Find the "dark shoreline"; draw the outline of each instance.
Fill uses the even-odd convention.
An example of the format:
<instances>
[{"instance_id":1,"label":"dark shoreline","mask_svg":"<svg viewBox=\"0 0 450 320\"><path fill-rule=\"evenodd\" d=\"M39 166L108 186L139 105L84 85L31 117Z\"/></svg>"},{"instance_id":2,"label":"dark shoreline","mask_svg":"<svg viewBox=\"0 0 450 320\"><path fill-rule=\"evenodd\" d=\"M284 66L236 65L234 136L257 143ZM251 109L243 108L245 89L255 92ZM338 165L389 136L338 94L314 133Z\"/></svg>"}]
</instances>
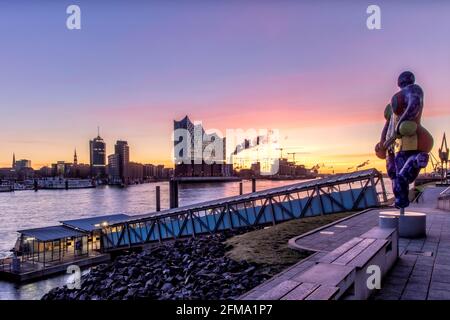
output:
<instances>
[{"instance_id":1,"label":"dark shoreline","mask_svg":"<svg viewBox=\"0 0 450 320\"><path fill-rule=\"evenodd\" d=\"M66 286L50 290L42 299L47 300L118 300L141 299L164 300L212 300L235 299L246 292L268 279L275 273L279 271L276 267L242 261L238 262L227 257L225 252L229 249L223 242L229 237L222 234L217 234L160 244L147 249L139 253L134 252L118 256L114 261L108 264L102 264L92 268L90 273L83 276L81 280L81 289L70 290Z\"/></svg>"}]
</instances>

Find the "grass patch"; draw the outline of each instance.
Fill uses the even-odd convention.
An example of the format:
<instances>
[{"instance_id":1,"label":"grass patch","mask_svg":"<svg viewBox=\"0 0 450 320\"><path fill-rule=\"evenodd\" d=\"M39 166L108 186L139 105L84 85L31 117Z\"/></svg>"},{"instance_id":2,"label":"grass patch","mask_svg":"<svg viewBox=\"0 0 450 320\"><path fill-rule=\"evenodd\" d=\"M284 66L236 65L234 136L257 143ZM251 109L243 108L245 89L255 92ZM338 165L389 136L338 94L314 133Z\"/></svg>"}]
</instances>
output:
<instances>
[{"instance_id":1,"label":"grass patch","mask_svg":"<svg viewBox=\"0 0 450 320\"><path fill-rule=\"evenodd\" d=\"M273 269L281 271L283 269L303 259L311 254L310 252L295 250L288 247L288 240L292 238L355 213L355 212L340 213L290 220L265 229L261 229L234 236L230 238L225 242L231 249L226 253L228 257L237 261L243 260L269 266Z\"/></svg>"}]
</instances>

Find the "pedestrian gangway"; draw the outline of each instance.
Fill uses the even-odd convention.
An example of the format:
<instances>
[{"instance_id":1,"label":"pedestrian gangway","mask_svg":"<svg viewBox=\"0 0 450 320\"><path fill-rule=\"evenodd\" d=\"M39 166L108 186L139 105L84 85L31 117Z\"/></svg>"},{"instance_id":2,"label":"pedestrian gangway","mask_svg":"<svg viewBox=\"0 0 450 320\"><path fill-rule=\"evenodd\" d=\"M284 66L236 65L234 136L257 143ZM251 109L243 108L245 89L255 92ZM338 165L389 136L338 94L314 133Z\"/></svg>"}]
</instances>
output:
<instances>
[{"instance_id":1,"label":"pedestrian gangway","mask_svg":"<svg viewBox=\"0 0 450 320\"><path fill-rule=\"evenodd\" d=\"M241 195L166 210L132 217L124 221L112 222L102 225L101 238L101 248L105 252L139 246L149 243L218 232L233 229L274 224L292 219L365 209L378 206L387 201L386 191L381 173L375 169L371 169L346 174L334 175L327 177Z\"/></svg>"}]
</instances>

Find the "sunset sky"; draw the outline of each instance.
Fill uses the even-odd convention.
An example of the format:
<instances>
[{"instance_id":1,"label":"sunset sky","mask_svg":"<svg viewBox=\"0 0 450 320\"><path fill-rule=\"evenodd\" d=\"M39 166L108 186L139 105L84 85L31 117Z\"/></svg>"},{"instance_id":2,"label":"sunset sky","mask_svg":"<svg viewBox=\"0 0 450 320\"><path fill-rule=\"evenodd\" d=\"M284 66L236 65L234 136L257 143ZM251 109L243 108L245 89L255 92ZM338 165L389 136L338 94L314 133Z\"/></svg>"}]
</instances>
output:
<instances>
[{"instance_id":1,"label":"sunset sky","mask_svg":"<svg viewBox=\"0 0 450 320\"><path fill-rule=\"evenodd\" d=\"M108 154L113 152L115 140L126 139L131 147L131 160L146 163L155 162L170 165L172 121L188 115L193 120L201 120L206 128L224 131L228 128L272 128L280 130L282 146L303 152L295 158L309 166L325 162L325 170L343 171L369 159L372 166L382 169L385 164L374 157L373 150L383 125L383 109L397 89L396 80L399 73L407 69L414 72L425 93L424 125L434 135L436 148L445 129L450 135L450 2L446 1L277 1L236 0L196 1L74 1L45 1L0 1L0 125L0 167L10 167L14 151L17 159L30 159L35 168L61 160L72 161L73 149L77 149L79 162L89 163L88 141L97 135L97 126L101 126L101 136L106 140ZM368 30L366 26L366 7L373 2L381 7L382 30ZM66 6L78 3L82 13L82 30L66 29Z\"/></svg>"}]
</instances>

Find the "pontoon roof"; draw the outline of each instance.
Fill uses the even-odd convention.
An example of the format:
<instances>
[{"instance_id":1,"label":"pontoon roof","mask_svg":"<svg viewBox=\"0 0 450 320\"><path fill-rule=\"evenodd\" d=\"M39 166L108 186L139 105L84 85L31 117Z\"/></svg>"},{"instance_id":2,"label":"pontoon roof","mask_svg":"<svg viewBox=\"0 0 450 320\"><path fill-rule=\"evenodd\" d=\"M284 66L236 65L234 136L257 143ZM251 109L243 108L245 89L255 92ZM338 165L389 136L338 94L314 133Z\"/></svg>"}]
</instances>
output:
<instances>
[{"instance_id":1,"label":"pontoon roof","mask_svg":"<svg viewBox=\"0 0 450 320\"><path fill-rule=\"evenodd\" d=\"M92 232L92 231L101 229L101 224L105 222L109 224L117 223L128 220L131 218L129 215L123 214L114 214L112 215L105 215L85 218L70 220L60 221L63 225L80 230L88 232Z\"/></svg>"},{"instance_id":2,"label":"pontoon roof","mask_svg":"<svg viewBox=\"0 0 450 320\"><path fill-rule=\"evenodd\" d=\"M79 237L87 235L82 232L63 226L48 226L50 227L45 227L32 229L20 230L18 232L25 236L33 238L40 241L49 241L72 237Z\"/></svg>"}]
</instances>

